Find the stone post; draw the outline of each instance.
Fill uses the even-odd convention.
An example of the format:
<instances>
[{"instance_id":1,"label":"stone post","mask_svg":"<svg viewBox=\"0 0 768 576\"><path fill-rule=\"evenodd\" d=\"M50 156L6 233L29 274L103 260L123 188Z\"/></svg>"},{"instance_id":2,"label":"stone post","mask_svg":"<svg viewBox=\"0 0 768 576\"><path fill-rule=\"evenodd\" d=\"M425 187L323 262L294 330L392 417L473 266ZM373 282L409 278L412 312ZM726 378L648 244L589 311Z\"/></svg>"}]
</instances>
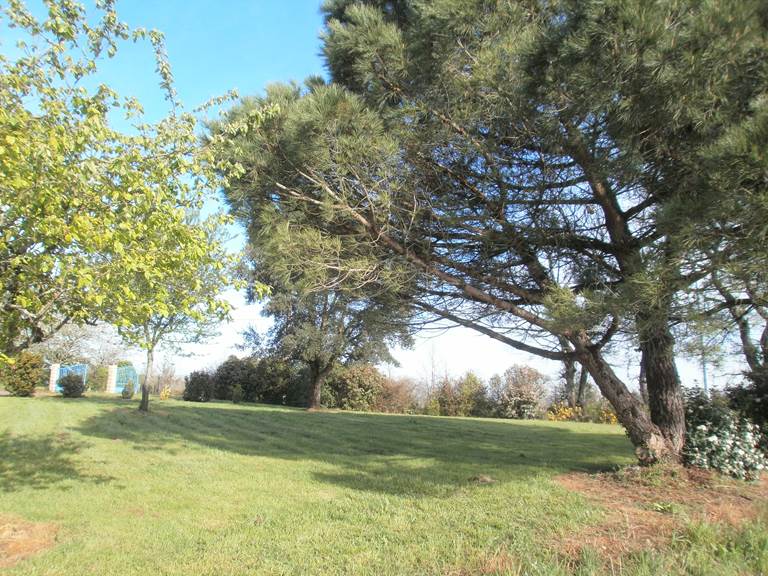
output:
<instances>
[{"instance_id":1,"label":"stone post","mask_svg":"<svg viewBox=\"0 0 768 576\"><path fill-rule=\"evenodd\" d=\"M108 365L108 371L106 391L109 393L115 393L116 391L117 367L117 365Z\"/></svg>"},{"instance_id":2,"label":"stone post","mask_svg":"<svg viewBox=\"0 0 768 576\"><path fill-rule=\"evenodd\" d=\"M49 392L56 393L56 385L59 379L60 369L61 365L57 363L50 366L49 387Z\"/></svg>"}]
</instances>

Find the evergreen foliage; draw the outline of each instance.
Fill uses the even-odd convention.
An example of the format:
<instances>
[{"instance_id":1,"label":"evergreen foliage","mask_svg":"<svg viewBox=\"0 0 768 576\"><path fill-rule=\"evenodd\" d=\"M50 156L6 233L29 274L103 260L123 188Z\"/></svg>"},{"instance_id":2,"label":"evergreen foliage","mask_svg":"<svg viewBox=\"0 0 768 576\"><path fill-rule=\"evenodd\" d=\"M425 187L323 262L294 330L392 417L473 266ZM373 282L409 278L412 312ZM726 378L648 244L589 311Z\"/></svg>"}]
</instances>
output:
<instances>
[{"instance_id":1,"label":"evergreen foliage","mask_svg":"<svg viewBox=\"0 0 768 576\"><path fill-rule=\"evenodd\" d=\"M43 360L40 355L24 351L17 356L11 363L4 363L0 362L0 385L13 396L32 396L35 392L35 388L44 381L44 375Z\"/></svg>"},{"instance_id":2,"label":"evergreen foliage","mask_svg":"<svg viewBox=\"0 0 768 576\"><path fill-rule=\"evenodd\" d=\"M76 374L67 374L59 379L58 385L61 389L62 396L66 398L77 398L82 397L86 389L86 385L82 375Z\"/></svg>"},{"instance_id":3,"label":"evergreen foliage","mask_svg":"<svg viewBox=\"0 0 768 576\"><path fill-rule=\"evenodd\" d=\"M208 402L213 398L214 388L214 381L212 377L208 372L202 371L194 371L185 377L185 386L183 394L183 400L195 402Z\"/></svg>"},{"instance_id":4,"label":"evergreen foliage","mask_svg":"<svg viewBox=\"0 0 768 576\"><path fill-rule=\"evenodd\" d=\"M673 328L688 313L681 296L711 271L712 260L700 256L711 247L718 224L744 221L759 236L767 233L745 211L764 207L768 52L764 8L759 0L679 3L614 0L499 3L413 0L400 2L335 0L325 3L326 26L323 49L334 84L313 79L305 86L273 86L264 97L247 99L226 116L217 157L229 177L226 191L234 212L256 230L264 226L270 235L309 239L279 258L284 275L300 274L311 290L360 286L409 304L412 316L441 318L482 332L517 349L551 359L579 361L611 404L644 461L680 457L685 435L684 405L675 360ZM605 348L627 331L638 339L648 391L648 410L612 369ZM749 251L734 241L735 253L739 259Z\"/></svg>"}]
</instances>

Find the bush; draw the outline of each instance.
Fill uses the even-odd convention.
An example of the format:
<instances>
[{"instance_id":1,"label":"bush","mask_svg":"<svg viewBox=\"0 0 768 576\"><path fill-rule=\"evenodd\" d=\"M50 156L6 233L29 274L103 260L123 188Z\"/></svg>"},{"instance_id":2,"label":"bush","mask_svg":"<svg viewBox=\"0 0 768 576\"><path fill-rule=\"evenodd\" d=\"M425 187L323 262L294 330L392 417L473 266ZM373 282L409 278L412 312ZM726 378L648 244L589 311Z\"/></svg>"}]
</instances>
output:
<instances>
[{"instance_id":1,"label":"bush","mask_svg":"<svg viewBox=\"0 0 768 576\"><path fill-rule=\"evenodd\" d=\"M503 376L495 376L490 379L490 400L494 409L494 415L504 418L523 419L531 419L539 417L543 412L543 403L546 393L547 377L535 369L527 366L515 365L507 370Z\"/></svg>"},{"instance_id":2,"label":"bush","mask_svg":"<svg viewBox=\"0 0 768 576\"><path fill-rule=\"evenodd\" d=\"M329 394L328 407L336 407L346 410L371 411L384 385L384 377L374 366L367 364L357 364L346 367L342 367L336 370L327 378L324 388Z\"/></svg>"},{"instance_id":3,"label":"bush","mask_svg":"<svg viewBox=\"0 0 768 576\"><path fill-rule=\"evenodd\" d=\"M417 402L414 394L415 384L411 381L405 378L393 379L389 378L385 378L382 383L381 392L374 403L373 410L378 412L399 413L413 413Z\"/></svg>"},{"instance_id":4,"label":"bush","mask_svg":"<svg viewBox=\"0 0 768 576\"><path fill-rule=\"evenodd\" d=\"M170 398L171 394L171 390L170 386L165 385L161 390L160 395L160 400L167 400Z\"/></svg>"},{"instance_id":5,"label":"bush","mask_svg":"<svg viewBox=\"0 0 768 576\"><path fill-rule=\"evenodd\" d=\"M253 360L249 358L240 359L235 356L231 356L215 369L215 371L212 376L214 389L213 390L213 398L221 400L231 400L235 386L240 386L243 395L242 399L248 401L257 401L259 392L257 388L256 367Z\"/></svg>"},{"instance_id":6,"label":"bush","mask_svg":"<svg viewBox=\"0 0 768 576\"><path fill-rule=\"evenodd\" d=\"M106 389L108 377L108 368L105 366L99 366L89 365L88 374L89 376L87 386L90 391L105 391Z\"/></svg>"},{"instance_id":7,"label":"bush","mask_svg":"<svg viewBox=\"0 0 768 576\"><path fill-rule=\"evenodd\" d=\"M61 387L61 393L63 397L74 398L82 397L85 391L86 386L83 377L77 374L68 374L59 379L58 385Z\"/></svg>"},{"instance_id":8,"label":"bush","mask_svg":"<svg viewBox=\"0 0 768 576\"><path fill-rule=\"evenodd\" d=\"M581 407L577 406L572 407L564 402L558 402L550 406L546 414L547 420L554 421L582 421L584 417Z\"/></svg>"},{"instance_id":9,"label":"bush","mask_svg":"<svg viewBox=\"0 0 768 576\"><path fill-rule=\"evenodd\" d=\"M135 392L135 385L133 381L129 379L124 386L121 393L122 398L128 400L132 399Z\"/></svg>"},{"instance_id":10,"label":"bush","mask_svg":"<svg viewBox=\"0 0 768 576\"><path fill-rule=\"evenodd\" d=\"M22 352L19 356L15 358L12 364L8 363L0 363L0 382L9 393L14 396L32 396L35 392L35 387L44 381L44 370L42 357L36 354L26 352Z\"/></svg>"},{"instance_id":11,"label":"bush","mask_svg":"<svg viewBox=\"0 0 768 576\"><path fill-rule=\"evenodd\" d=\"M242 386L239 384L237 384L232 388L231 397L233 403L238 404L242 402L244 394Z\"/></svg>"},{"instance_id":12,"label":"bush","mask_svg":"<svg viewBox=\"0 0 768 576\"><path fill-rule=\"evenodd\" d=\"M209 402L213 396L214 388L214 380L208 372L200 371L196 371L189 374L185 379L185 387L183 397L184 401L203 402Z\"/></svg>"},{"instance_id":13,"label":"bush","mask_svg":"<svg viewBox=\"0 0 768 576\"><path fill-rule=\"evenodd\" d=\"M750 419L762 429L764 436L768 433L768 369L764 368L763 370L747 373L747 381L741 385L729 387L726 391L731 407L746 417Z\"/></svg>"},{"instance_id":14,"label":"bush","mask_svg":"<svg viewBox=\"0 0 768 576\"><path fill-rule=\"evenodd\" d=\"M747 418L741 418L729 408L724 397L716 393L710 398L699 389L686 392L686 419L687 429L686 442L683 455L686 464L707 469L711 468L733 477L745 480L756 480L768 463L764 454L759 445L760 429Z\"/></svg>"}]
</instances>

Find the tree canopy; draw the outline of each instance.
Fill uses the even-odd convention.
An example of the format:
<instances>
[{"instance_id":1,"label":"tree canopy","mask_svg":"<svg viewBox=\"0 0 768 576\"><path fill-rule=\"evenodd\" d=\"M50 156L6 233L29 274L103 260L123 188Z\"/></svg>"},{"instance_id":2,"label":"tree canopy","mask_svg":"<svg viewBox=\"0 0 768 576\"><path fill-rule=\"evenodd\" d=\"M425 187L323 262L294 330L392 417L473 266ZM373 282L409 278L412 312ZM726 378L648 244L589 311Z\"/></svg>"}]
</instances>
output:
<instances>
[{"instance_id":1,"label":"tree canopy","mask_svg":"<svg viewBox=\"0 0 768 576\"><path fill-rule=\"evenodd\" d=\"M345 284L366 282L398 296L417 310L475 329L518 349L552 359L575 359L585 367L613 407L644 461L680 455L685 431L682 396L676 368L673 329L685 309L678 298L712 269L700 255L716 221L744 221L747 204L764 205L765 142L768 62L764 5L756 1L719 3L614 1L492 3L462 0L362 2L338 0L325 4L327 23L323 48L334 83L272 87L263 98L246 100L230 117L229 145L219 154L229 168L229 196L237 199L236 212L256 226L276 217L294 235L317 238L312 253L297 254L283 265L298 270L322 269ZM626 334L638 339L648 391L649 411L611 367L606 351ZM266 122L249 126L247 117L267 113Z\"/></svg>"},{"instance_id":2,"label":"tree canopy","mask_svg":"<svg viewBox=\"0 0 768 576\"><path fill-rule=\"evenodd\" d=\"M17 40L15 56L0 56L0 282L2 286L0 325L0 353L10 357L32 344L43 340L67 323L80 323L101 319L126 329L156 315L193 314L201 302L181 297L173 287L173 278L187 278L217 255L205 226L191 224L190 215L200 210L205 194L218 186L206 148L199 146L196 117L183 111L174 91L172 75L159 31L131 30L118 19L112 0L99 1L93 13L71 0L46 0L47 17L38 20L19 0L11 0L2 10L2 24ZM130 98L122 98L107 85L98 83L98 63L115 54L121 41L149 41L156 51L158 82L169 104L169 116L154 125L143 122L141 104ZM122 132L114 127L114 119L123 114L131 129Z\"/></svg>"}]
</instances>

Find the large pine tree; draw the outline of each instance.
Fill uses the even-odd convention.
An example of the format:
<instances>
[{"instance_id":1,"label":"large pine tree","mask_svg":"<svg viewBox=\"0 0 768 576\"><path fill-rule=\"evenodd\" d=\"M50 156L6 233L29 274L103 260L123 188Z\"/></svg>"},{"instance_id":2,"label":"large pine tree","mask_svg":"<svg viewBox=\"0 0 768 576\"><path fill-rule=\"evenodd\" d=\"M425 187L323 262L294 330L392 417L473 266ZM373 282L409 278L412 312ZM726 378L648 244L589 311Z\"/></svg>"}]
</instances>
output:
<instances>
[{"instance_id":1,"label":"large pine tree","mask_svg":"<svg viewBox=\"0 0 768 576\"><path fill-rule=\"evenodd\" d=\"M279 205L278 217L296 231L315 232L327 269L353 283L364 274L422 311L480 331L519 349L557 360L578 360L614 407L643 461L679 456L685 437L684 413L672 332L678 295L707 273L702 263L692 257L700 228L709 225L725 197L735 193L740 183L724 188L721 176L740 153L712 154L713 146L729 148L728 135L752 122L764 103L768 77L765 14L760 1L714 3L624 1L498 2L457 0L362 2L338 0L326 3L327 27L323 46L334 85L312 80L306 89L276 86L263 98L246 101L228 116L231 128L219 153L230 169L229 195L254 223ZM649 412L611 368L605 350L619 335L628 333L638 337L649 400ZM267 122L248 123L253 114L267 114ZM307 270L306 258L296 258L291 265Z\"/></svg>"}]
</instances>

